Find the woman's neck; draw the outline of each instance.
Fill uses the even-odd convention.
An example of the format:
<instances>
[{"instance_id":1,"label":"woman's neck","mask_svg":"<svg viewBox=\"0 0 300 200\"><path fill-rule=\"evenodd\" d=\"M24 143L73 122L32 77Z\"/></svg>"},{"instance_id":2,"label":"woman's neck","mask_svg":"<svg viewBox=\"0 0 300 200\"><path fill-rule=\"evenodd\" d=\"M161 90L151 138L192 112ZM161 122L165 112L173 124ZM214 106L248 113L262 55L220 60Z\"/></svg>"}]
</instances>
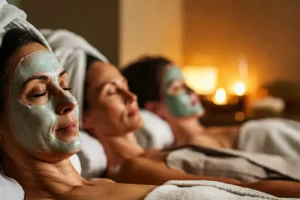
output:
<instances>
[{"instance_id":1,"label":"woman's neck","mask_svg":"<svg viewBox=\"0 0 300 200\"><path fill-rule=\"evenodd\" d=\"M101 142L104 148L106 154L108 158L108 173L112 172L117 169L118 166L126 159L135 157L140 155L144 153L144 150L137 142L133 132L132 132L119 136L109 136L112 134L98 134L98 138Z\"/></svg>"},{"instance_id":2,"label":"woman's neck","mask_svg":"<svg viewBox=\"0 0 300 200\"><path fill-rule=\"evenodd\" d=\"M28 156L22 159L14 159L4 153L4 169L6 174L10 177L14 178L21 185L25 192L25 199L50 199L60 194L68 192L75 188L77 186L85 184L86 182L78 173L74 168L71 163L68 159L53 163L50 163Z\"/></svg>"},{"instance_id":3,"label":"woman's neck","mask_svg":"<svg viewBox=\"0 0 300 200\"><path fill-rule=\"evenodd\" d=\"M183 119L175 118L177 119L168 120L172 130L175 137L175 145L176 147L181 146L186 144L194 137L201 134L204 134L204 127L199 123L198 119L192 118L181 118Z\"/></svg>"}]
</instances>

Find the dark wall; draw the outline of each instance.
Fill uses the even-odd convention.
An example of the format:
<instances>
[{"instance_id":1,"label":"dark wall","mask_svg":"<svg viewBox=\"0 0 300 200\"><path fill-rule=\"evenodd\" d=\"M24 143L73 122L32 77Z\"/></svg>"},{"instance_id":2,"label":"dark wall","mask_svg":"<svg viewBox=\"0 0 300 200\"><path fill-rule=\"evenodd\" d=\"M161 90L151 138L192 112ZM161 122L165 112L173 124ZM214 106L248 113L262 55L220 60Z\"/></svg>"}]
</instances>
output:
<instances>
[{"instance_id":1,"label":"dark wall","mask_svg":"<svg viewBox=\"0 0 300 200\"><path fill-rule=\"evenodd\" d=\"M245 57L248 61L249 67L249 78L252 85L258 85L262 83L278 79L285 79L300 82L300 1L298 0L185 0L185 11L184 64L213 65L218 66L220 70L220 80L221 84L226 85L230 80L235 78L237 71L237 58L241 56Z\"/></svg>"},{"instance_id":2,"label":"dark wall","mask_svg":"<svg viewBox=\"0 0 300 200\"><path fill-rule=\"evenodd\" d=\"M118 64L119 26L119 0L45 0L20 0L20 8L24 10L28 15L28 20L38 28L67 29L76 33L84 37L85 38L98 49L114 64Z\"/></svg>"}]
</instances>

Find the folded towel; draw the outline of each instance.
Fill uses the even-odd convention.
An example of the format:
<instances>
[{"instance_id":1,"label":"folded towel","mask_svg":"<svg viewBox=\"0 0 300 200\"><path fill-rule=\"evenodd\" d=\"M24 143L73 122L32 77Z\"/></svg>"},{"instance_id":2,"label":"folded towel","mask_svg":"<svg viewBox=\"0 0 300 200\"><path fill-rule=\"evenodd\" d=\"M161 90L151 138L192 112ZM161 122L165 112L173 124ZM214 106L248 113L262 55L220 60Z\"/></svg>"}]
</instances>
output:
<instances>
[{"instance_id":1,"label":"folded towel","mask_svg":"<svg viewBox=\"0 0 300 200\"><path fill-rule=\"evenodd\" d=\"M27 21L26 20L27 16L25 12L21 10L14 6L7 3L6 0L0 0L0 46L1 46L3 35L10 29L15 28L19 28L30 31L36 34L39 38L50 51L51 49L46 41L39 31L32 25Z\"/></svg>"},{"instance_id":2,"label":"folded towel","mask_svg":"<svg viewBox=\"0 0 300 200\"><path fill-rule=\"evenodd\" d=\"M254 120L246 123L241 127L240 132L238 143L238 149L244 151L253 153L258 152L277 155L299 159L300 157L300 123L298 122L285 119L266 119L262 120Z\"/></svg>"},{"instance_id":3,"label":"folded towel","mask_svg":"<svg viewBox=\"0 0 300 200\"><path fill-rule=\"evenodd\" d=\"M144 123L144 127L136 132L137 141L143 148L148 149L160 149L158 150L169 148L172 146L174 141L174 137L171 128L169 124L158 116L153 113L143 109L141 109L141 113Z\"/></svg>"},{"instance_id":4,"label":"folded towel","mask_svg":"<svg viewBox=\"0 0 300 200\"><path fill-rule=\"evenodd\" d=\"M168 167L186 172L187 173L205 176L218 176L237 179L244 182L254 182L267 179L283 179L300 181L300 170L299 172L300 164L299 159L295 159L287 157L257 153L249 153L236 150L222 149L216 149L190 145L170 152L166 160Z\"/></svg>"},{"instance_id":5,"label":"folded towel","mask_svg":"<svg viewBox=\"0 0 300 200\"><path fill-rule=\"evenodd\" d=\"M145 199L146 200L197 200L241 200L239 199L248 200L281 200L285 198L279 198L254 190L223 183L211 181L169 181L163 185L158 187L151 192Z\"/></svg>"},{"instance_id":6,"label":"folded towel","mask_svg":"<svg viewBox=\"0 0 300 200\"><path fill-rule=\"evenodd\" d=\"M76 98L79 108L80 112L82 115L83 104L84 86L86 70L86 54L90 55L104 62L108 62L105 56L104 56L95 48L90 44L82 37L71 32L66 30L56 30L42 29L41 32L51 47L54 53L57 57L61 65L67 70L69 77L69 83L72 90L72 95ZM82 119L81 115L79 122L81 126Z\"/></svg>"},{"instance_id":7,"label":"folded towel","mask_svg":"<svg viewBox=\"0 0 300 200\"><path fill-rule=\"evenodd\" d=\"M80 136L82 144L81 151L77 154L79 157L81 163L82 173L81 172L82 177L86 178L87 179L100 177L105 171L107 167L107 158L103 147L99 141L93 137L86 133L81 131Z\"/></svg>"}]
</instances>

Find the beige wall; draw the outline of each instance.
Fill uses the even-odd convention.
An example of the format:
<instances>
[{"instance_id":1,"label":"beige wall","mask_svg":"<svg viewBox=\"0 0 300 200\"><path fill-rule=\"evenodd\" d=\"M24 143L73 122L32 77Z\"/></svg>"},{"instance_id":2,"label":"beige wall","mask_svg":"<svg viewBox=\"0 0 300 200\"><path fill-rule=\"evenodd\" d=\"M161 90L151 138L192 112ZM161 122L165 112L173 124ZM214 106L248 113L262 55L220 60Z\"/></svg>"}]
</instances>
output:
<instances>
[{"instance_id":1,"label":"beige wall","mask_svg":"<svg viewBox=\"0 0 300 200\"><path fill-rule=\"evenodd\" d=\"M120 50L119 52L121 65L125 64L142 55L149 54L155 54L153 55L161 54L168 57L173 60L178 64L182 64L182 34L183 30L182 23L183 0L120 0L121 5L120 16Z\"/></svg>"},{"instance_id":2,"label":"beige wall","mask_svg":"<svg viewBox=\"0 0 300 200\"><path fill-rule=\"evenodd\" d=\"M229 86L231 81L237 78L237 59L241 56L245 57L248 61L249 69L249 81L253 87L261 83L277 79L286 79L300 82L300 20L299 15L300 5L300 1L296 0L185 0L185 13L184 17L185 21L184 34L184 63L187 65L211 65L218 66L220 70L220 86Z\"/></svg>"},{"instance_id":3,"label":"beige wall","mask_svg":"<svg viewBox=\"0 0 300 200\"><path fill-rule=\"evenodd\" d=\"M117 64L119 61L118 49L119 43L119 0L90 0L86 1L82 0L20 0L20 7L27 12L29 21L39 28L48 28L57 29L61 28L70 30L81 35L85 38L105 55L112 63Z\"/></svg>"}]
</instances>

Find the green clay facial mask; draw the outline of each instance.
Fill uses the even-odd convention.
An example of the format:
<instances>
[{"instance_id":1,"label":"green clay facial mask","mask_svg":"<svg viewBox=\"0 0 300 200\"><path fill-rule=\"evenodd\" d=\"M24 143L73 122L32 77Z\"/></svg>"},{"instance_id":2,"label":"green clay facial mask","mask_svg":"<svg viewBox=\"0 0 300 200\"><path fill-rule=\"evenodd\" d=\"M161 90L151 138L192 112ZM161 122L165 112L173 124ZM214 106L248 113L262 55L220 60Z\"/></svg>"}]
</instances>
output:
<instances>
[{"instance_id":1,"label":"green clay facial mask","mask_svg":"<svg viewBox=\"0 0 300 200\"><path fill-rule=\"evenodd\" d=\"M168 107L169 112L174 116L179 117L185 117L192 116L197 114L201 114L205 111L204 110L201 104L202 103L198 103L193 105L193 100L190 95L191 95L191 91L187 88L182 92L177 94L173 94L169 93L169 89L171 85L174 80L180 80L184 82L184 78L182 74L180 69L177 67L172 67L167 71L166 76L165 89L166 87L165 93L165 97L166 103Z\"/></svg>"},{"instance_id":2,"label":"green clay facial mask","mask_svg":"<svg viewBox=\"0 0 300 200\"><path fill-rule=\"evenodd\" d=\"M62 141L57 138L54 133L54 127L60 123L63 116L58 116L55 111L57 105L63 101L75 103L77 105L72 114L78 119L79 111L75 98L70 94L66 92L59 86L58 77L59 73L63 71L63 69L56 58L51 52L45 51L38 51L27 56L20 61L15 71L9 87L9 120L14 136L19 143L26 148L32 150L42 152L70 153L77 152L81 147L81 142L78 136L67 142ZM49 94L49 98L48 102L42 105L30 105L24 104L20 98L23 83L30 78L38 75L45 75L49 77L52 84L55 89L57 94Z\"/></svg>"}]
</instances>

